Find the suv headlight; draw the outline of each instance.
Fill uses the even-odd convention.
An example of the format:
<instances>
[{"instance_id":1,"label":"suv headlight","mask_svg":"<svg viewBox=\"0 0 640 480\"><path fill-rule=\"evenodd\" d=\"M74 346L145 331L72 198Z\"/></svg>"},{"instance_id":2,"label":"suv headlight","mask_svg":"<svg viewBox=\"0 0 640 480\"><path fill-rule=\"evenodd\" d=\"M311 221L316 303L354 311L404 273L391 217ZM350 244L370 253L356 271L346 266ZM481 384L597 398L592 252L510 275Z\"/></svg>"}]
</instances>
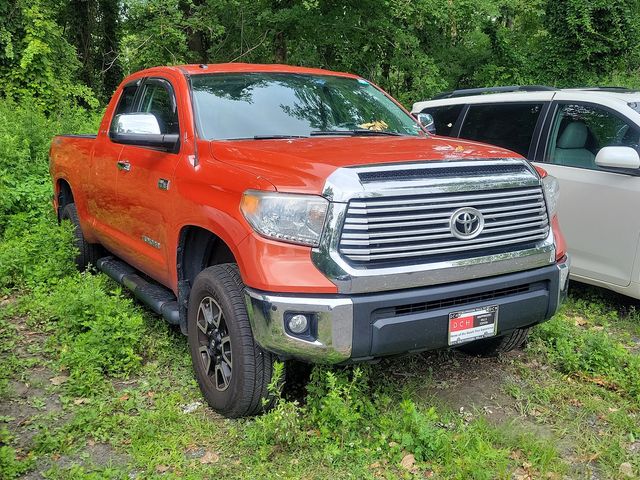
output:
<instances>
[{"instance_id":1,"label":"suv headlight","mask_svg":"<svg viewBox=\"0 0 640 480\"><path fill-rule=\"evenodd\" d=\"M245 218L255 231L261 235L273 239L286 242L314 247L318 246L326 217L329 203L325 198L313 195L280 193L249 190L244 193L241 202L240 208Z\"/></svg>"},{"instance_id":2,"label":"suv headlight","mask_svg":"<svg viewBox=\"0 0 640 480\"><path fill-rule=\"evenodd\" d=\"M544 190L545 199L550 216L550 220L556 214L559 195L559 183L557 179L553 176L547 174L546 176L542 178L542 182Z\"/></svg>"}]
</instances>

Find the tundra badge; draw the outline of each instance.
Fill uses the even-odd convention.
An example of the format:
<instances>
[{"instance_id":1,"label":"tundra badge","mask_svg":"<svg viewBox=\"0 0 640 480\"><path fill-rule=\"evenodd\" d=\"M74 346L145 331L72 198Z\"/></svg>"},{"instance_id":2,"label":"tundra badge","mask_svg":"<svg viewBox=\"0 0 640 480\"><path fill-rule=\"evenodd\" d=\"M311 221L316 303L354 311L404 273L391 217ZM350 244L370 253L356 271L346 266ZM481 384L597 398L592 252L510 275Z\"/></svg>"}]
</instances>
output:
<instances>
[{"instance_id":1,"label":"tundra badge","mask_svg":"<svg viewBox=\"0 0 640 480\"><path fill-rule=\"evenodd\" d=\"M158 242L145 235L143 235L142 238L143 241L148 244L157 249L160 249L161 244Z\"/></svg>"}]
</instances>

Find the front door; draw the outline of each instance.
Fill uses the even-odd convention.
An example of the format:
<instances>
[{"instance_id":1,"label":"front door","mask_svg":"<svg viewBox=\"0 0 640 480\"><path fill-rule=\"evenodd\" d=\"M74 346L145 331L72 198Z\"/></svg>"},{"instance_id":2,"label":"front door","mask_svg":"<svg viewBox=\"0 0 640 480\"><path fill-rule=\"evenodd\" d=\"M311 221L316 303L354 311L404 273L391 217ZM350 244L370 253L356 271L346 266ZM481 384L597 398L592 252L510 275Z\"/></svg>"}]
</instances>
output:
<instances>
[{"instance_id":1,"label":"front door","mask_svg":"<svg viewBox=\"0 0 640 480\"><path fill-rule=\"evenodd\" d=\"M558 210L559 220L572 257L572 276L578 279L589 280L627 287L630 283L640 233L640 217L637 213L638 193L640 189L640 177L627 173L601 169L595 163L595 157L599 150L606 146L629 146L637 149L640 141L640 128L631 121L612 110L587 102L559 101L554 103L545 131L549 132L545 152L545 164L540 164L560 181L560 196Z\"/></svg>"},{"instance_id":2,"label":"front door","mask_svg":"<svg viewBox=\"0 0 640 480\"><path fill-rule=\"evenodd\" d=\"M121 256L132 265L159 281L168 283L169 277L167 242L167 227L170 221L173 203L172 198L175 193L174 185L174 174L181 154L133 145L125 145L122 150L118 159L117 202L121 215L118 221L118 228L124 235L124 247L121 251ZM144 82L137 108L138 112L151 113L156 117L162 134L175 134L180 133L176 100L174 90L170 82L166 79L150 78Z\"/></svg>"}]
</instances>

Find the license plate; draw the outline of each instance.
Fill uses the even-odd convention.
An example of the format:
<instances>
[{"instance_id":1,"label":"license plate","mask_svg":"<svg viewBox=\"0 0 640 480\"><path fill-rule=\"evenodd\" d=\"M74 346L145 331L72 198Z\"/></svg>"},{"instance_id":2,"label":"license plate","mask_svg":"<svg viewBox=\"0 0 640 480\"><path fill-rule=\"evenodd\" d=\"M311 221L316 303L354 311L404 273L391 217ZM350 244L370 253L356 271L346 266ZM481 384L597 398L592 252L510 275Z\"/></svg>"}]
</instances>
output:
<instances>
[{"instance_id":1,"label":"license plate","mask_svg":"<svg viewBox=\"0 0 640 480\"><path fill-rule=\"evenodd\" d=\"M489 306L479 308L456 312L449 313L449 331L448 342L450 346L458 345L476 340L495 336L497 332L498 306Z\"/></svg>"}]
</instances>

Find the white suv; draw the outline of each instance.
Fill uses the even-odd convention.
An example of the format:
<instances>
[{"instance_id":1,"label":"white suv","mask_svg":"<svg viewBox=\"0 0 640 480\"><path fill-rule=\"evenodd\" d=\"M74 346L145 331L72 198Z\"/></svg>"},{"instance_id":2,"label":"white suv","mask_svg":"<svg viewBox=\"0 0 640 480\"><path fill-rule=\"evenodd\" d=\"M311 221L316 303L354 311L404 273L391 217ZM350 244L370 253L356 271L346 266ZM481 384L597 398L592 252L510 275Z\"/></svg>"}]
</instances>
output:
<instances>
[{"instance_id":1,"label":"white suv","mask_svg":"<svg viewBox=\"0 0 640 480\"><path fill-rule=\"evenodd\" d=\"M530 86L460 90L441 94L431 100L414 103L412 112L420 117L421 123L434 122L427 127L438 135L475 140L508 148L542 166L559 180L561 193L559 216L572 258L571 278L610 289L640 299L640 258L638 254L640 234L640 149L640 92L620 88L556 89L550 87Z\"/></svg>"}]
</instances>

